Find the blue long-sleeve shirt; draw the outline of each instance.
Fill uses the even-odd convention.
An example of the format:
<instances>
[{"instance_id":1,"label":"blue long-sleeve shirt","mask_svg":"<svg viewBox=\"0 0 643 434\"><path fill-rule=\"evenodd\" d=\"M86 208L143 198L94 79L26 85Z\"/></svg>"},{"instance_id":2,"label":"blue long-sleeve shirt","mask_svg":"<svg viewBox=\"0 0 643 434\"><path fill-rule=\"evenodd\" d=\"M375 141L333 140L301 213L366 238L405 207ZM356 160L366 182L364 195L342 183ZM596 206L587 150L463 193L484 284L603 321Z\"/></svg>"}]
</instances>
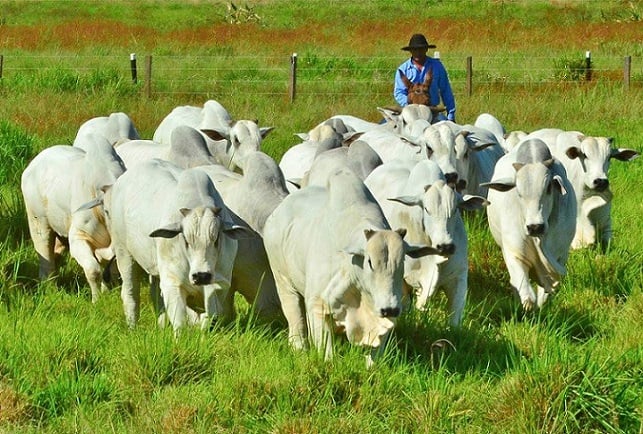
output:
<instances>
[{"instance_id":1,"label":"blue long-sleeve shirt","mask_svg":"<svg viewBox=\"0 0 643 434\"><path fill-rule=\"evenodd\" d=\"M408 105L408 91L401 78L400 72L401 70L412 83L422 83L425 79L427 71L432 70L433 78L430 88L430 105L439 105L441 99L447 110L447 118L454 121L456 109L455 100L447 73L442 62L438 59L427 57L422 71L419 71L410 58L399 66L395 73L394 88L394 98L401 107Z\"/></svg>"}]
</instances>

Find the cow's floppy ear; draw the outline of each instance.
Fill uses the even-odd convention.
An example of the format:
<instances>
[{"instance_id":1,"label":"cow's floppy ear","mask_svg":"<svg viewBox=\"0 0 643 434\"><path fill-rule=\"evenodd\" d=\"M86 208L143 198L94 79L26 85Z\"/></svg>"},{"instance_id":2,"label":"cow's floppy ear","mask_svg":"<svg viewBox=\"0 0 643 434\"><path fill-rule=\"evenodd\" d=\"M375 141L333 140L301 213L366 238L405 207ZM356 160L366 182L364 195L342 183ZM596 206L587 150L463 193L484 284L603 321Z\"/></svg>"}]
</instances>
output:
<instances>
[{"instance_id":1,"label":"cow's floppy ear","mask_svg":"<svg viewBox=\"0 0 643 434\"><path fill-rule=\"evenodd\" d=\"M562 177L559 175L554 175L552 179L552 184L556 186L558 191L561 195L565 195L567 194L567 190L564 186Z\"/></svg>"},{"instance_id":2,"label":"cow's floppy ear","mask_svg":"<svg viewBox=\"0 0 643 434\"><path fill-rule=\"evenodd\" d=\"M480 186L487 187L501 192L505 192L510 190L515 187L515 182L511 179L501 179L499 180L493 181L479 184Z\"/></svg>"},{"instance_id":3,"label":"cow's floppy ear","mask_svg":"<svg viewBox=\"0 0 643 434\"><path fill-rule=\"evenodd\" d=\"M235 240L252 238L257 236L256 232L251 229L246 227L242 225L238 225L226 222L224 225L223 231L225 235Z\"/></svg>"},{"instance_id":4,"label":"cow's floppy ear","mask_svg":"<svg viewBox=\"0 0 643 434\"><path fill-rule=\"evenodd\" d=\"M404 242L404 251L406 255L412 258L418 258L423 257L429 255L439 255L439 251L435 248L431 246L425 245L419 245L411 244Z\"/></svg>"},{"instance_id":5,"label":"cow's floppy ear","mask_svg":"<svg viewBox=\"0 0 643 434\"><path fill-rule=\"evenodd\" d=\"M416 195L404 195L402 196L392 197L386 199L388 200L400 203L407 206L421 206L422 204L422 200L420 196Z\"/></svg>"},{"instance_id":6,"label":"cow's floppy ear","mask_svg":"<svg viewBox=\"0 0 643 434\"><path fill-rule=\"evenodd\" d=\"M274 130L274 127L260 127L259 129L261 137L264 138L273 130Z\"/></svg>"},{"instance_id":7,"label":"cow's floppy ear","mask_svg":"<svg viewBox=\"0 0 643 434\"><path fill-rule=\"evenodd\" d=\"M490 204L484 197L472 195L464 195L461 202L457 204L458 208L463 209L469 211L477 210Z\"/></svg>"},{"instance_id":8,"label":"cow's floppy ear","mask_svg":"<svg viewBox=\"0 0 643 434\"><path fill-rule=\"evenodd\" d=\"M568 148L565 152L568 158L573 159L580 158L584 158L585 156L582 151L577 147L573 146Z\"/></svg>"},{"instance_id":9,"label":"cow's floppy ear","mask_svg":"<svg viewBox=\"0 0 643 434\"><path fill-rule=\"evenodd\" d=\"M176 223L170 225L166 227L157 229L150 233L149 236L153 238L165 238L170 239L175 237L182 232L181 224Z\"/></svg>"},{"instance_id":10,"label":"cow's floppy ear","mask_svg":"<svg viewBox=\"0 0 643 434\"><path fill-rule=\"evenodd\" d=\"M618 148L620 149L613 149L610 154L610 158L614 158L620 161L630 161L636 158L640 155L637 151L630 149Z\"/></svg>"},{"instance_id":11,"label":"cow's floppy ear","mask_svg":"<svg viewBox=\"0 0 643 434\"><path fill-rule=\"evenodd\" d=\"M201 129L200 131L204 134L211 139L215 141L226 140L228 139L224 132L212 129Z\"/></svg>"},{"instance_id":12,"label":"cow's floppy ear","mask_svg":"<svg viewBox=\"0 0 643 434\"><path fill-rule=\"evenodd\" d=\"M96 198L82 205L77 209L74 212L91 209L97 206L103 205L103 199L101 196L100 198Z\"/></svg>"}]
</instances>

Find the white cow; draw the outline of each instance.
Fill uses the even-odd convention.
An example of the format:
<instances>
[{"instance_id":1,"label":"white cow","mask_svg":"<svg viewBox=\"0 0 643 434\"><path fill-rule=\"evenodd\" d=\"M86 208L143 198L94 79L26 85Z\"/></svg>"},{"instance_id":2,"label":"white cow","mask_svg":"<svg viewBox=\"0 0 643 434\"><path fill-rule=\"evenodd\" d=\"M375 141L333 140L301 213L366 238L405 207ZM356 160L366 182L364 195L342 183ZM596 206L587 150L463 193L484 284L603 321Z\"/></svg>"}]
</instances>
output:
<instances>
[{"instance_id":1,"label":"white cow","mask_svg":"<svg viewBox=\"0 0 643 434\"><path fill-rule=\"evenodd\" d=\"M301 186L314 185L325 186L328 178L331 174L341 167L345 167L351 169L362 181L377 167L382 164L381 158L367 143L358 139L346 147L341 147L325 151L316 155L309 170L302 180Z\"/></svg>"},{"instance_id":2,"label":"white cow","mask_svg":"<svg viewBox=\"0 0 643 434\"><path fill-rule=\"evenodd\" d=\"M548 128L535 131L528 135L525 140L533 137L542 139L549 147L553 155L562 162L576 194L577 204L577 222L575 236L571 247L576 249L597 244L605 248L612 239L611 213L612 193L609 187L608 172L611 159L616 159L622 161L631 161L640 155L637 151L630 149L613 147L613 139L606 137L598 137L588 136L576 131L565 131L560 129Z\"/></svg>"},{"instance_id":3,"label":"white cow","mask_svg":"<svg viewBox=\"0 0 643 434\"><path fill-rule=\"evenodd\" d=\"M140 139L140 136L131 118L126 114L122 112L115 112L107 116L95 117L88 120L81 125L73 142L73 146L77 146L85 150L94 142L93 136L98 136L105 139L113 146L119 143L129 140Z\"/></svg>"},{"instance_id":4,"label":"white cow","mask_svg":"<svg viewBox=\"0 0 643 434\"><path fill-rule=\"evenodd\" d=\"M507 132L501 122L494 116L488 113L482 113L475 119L474 126L490 131L495 137L502 148L504 149L505 153L510 152L528 133L521 130L515 130Z\"/></svg>"},{"instance_id":5,"label":"white cow","mask_svg":"<svg viewBox=\"0 0 643 434\"><path fill-rule=\"evenodd\" d=\"M402 108L387 108L377 107L377 110L382 114L384 122L382 123L371 122L352 115L336 115L330 118L332 120L340 120L352 130L358 132L365 132L371 130L385 130L394 132L403 135L407 133L410 125L418 119L422 119L430 123L433 119L433 115L429 107L425 105L415 104L409 104Z\"/></svg>"},{"instance_id":6,"label":"white cow","mask_svg":"<svg viewBox=\"0 0 643 434\"><path fill-rule=\"evenodd\" d=\"M288 194L284 178L276 162L269 156L262 152L253 152L246 157L244 174L241 175L231 171L220 165L204 166L200 168L210 176L230 212L255 231L257 235L238 240L238 250L232 276L232 291L241 293L246 300L253 305L258 315L263 318L272 318L281 315L281 305L279 301L273 275L266 255L262 236L266 219ZM229 297L227 309L232 309L233 298Z\"/></svg>"},{"instance_id":7,"label":"white cow","mask_svg":"<svg viewBox=\"0 0 643 434\"><path fill-rule=\"evenodd\" d=\"M214 100L207 100L203 107L189 106L179 106L174 108L160 123L153 136L153 141L167 144L171 143L171 133L177 126L186 125L197 129L202 132L207 139L213 141L207 145L217 162L224 165L232 170L243 171L242 160L250 152L261 150L261 142L274 127L259 127L255 120L233 120L228 111L218 102Z\"/></svg>"},{"instance_id":8,"label":"white cow","mask_svg":"<svg viewBox=\"0 0 643 434\"><path fill-rule=\"evenodd\" d=\"M233 224L220 196L206 173L198 169L182 169L170 162L154 159L135 166L127 171L105 194L104 204L122 282L121 294L127 323L133 327L138 320L140 307L140 268L152 278L151 293L155 294L158 280L166 315L176 332L188 323L200 323L202 327L208 326L213 318L224 315L222 304L230 287L231 274L237 250L237 238L247 231ZM205 311L197 315L201 308ZM157 309L163 308L159 303Z\"/></svg>"},{"instance_id":9,"label":"white cow","mask_svg":"<svg viewBox=\"0 0 643 434\"><path fill-rule=\"evenodd\" d=\"M169 144L160 143L155 141L142 139L129 141L116 146L116 151L125 163L126 167L130 168L141 162L156 158L172 162L178 166L185 169L208 164L218 164L208 145L213 143L206 140L200 132L194 128L184 125L175 128L172 132Z\"/></svg>"},{"instance_id":10,"label":"white cow","mask_svg":"<svg viewBox=\"0 0 643 434\"><path fill-rule=\"evenodd\" d=\"M540 139L530 139L522 143L498 162L492 180L487 184L489 188L487 213L491 232L496 242L501 248L510 277L510 283L515 289L525 310L542 307L549 295L555 291L566 271L566 264L576 225L576 196L561 163L554 159L546 144ZM530 284L530 278L534 278L537 288L536 294Z\"/></svg>"},{"instance_id":11,"label":"white cow","mask_svg":"<svg viewBox=\"0 0 643 434\"><path fill-rule=\"evenodd\" d=\"M101 269L100 260L113 257L109 248L111 242L110 235L105 225L104 216L101 210L78 209L83 205L102 196L101 189L114 183L125 171L125 166L108 141L104 140L98 140L86 151L78 147L63 145L57 145L45 149L32 160L23 172L21 182L21 188L25 203L30 235L39 258L39 274L41 279L52 273L55 268L55 246L64 239L68 239L70 254L82 268L90 286L93 302L97 301L101 290L106 289L101 279Z\"/></svg>"},{"instance_id":12,"label":"white cow","mask_svg":"<svg viewBox=\"0 0 643 434\"><path fill-rule=\"evenodd\" d=\"M466 301L468 282L468 246L466 230L459 209L475 210L489 204L484 198L477 196L462 196L446 184L444 176L438 165L430 160L425 160L413 165L401 162L389 162L377 168L366 178L365 183L380 204L389 223L394 227L405 227L407 231L406 239L409 243L432 245L440 255L415 258L405 257L405 282L413 289L416 296L416 308L425 309L428 299L440 288L444 289L448 299L450 315L449 322L454 328L460 325Z\"/></svg>"},{"instance_id":13,"label":"white cow","mask_svg":"<svg viewBox=\"0 0 643 434\"><path fill-rule=\"evenodd\" d=\"M311 130L307 133L297 134L303 141L290 147L283 155L279 163L279 167L288 183L288 187L289 191L296 191L300 186L301 181L309 170L316 155L331 149L339 148L343 145L346 139L351 137L351 133L339 133L331 123L322 123Z\"/></svg>"},{"instance_id":14,"label":"white cow","mask_svg":"<svg viewBox=\"0 0 643 434\"><path fill-rule=\"evenodd\" d=\"M277 286L278 292L289 327L289 341L295 349L305 348L308 336L318 349L325 349L326 358L333 356L330 335L334 328L343 329L351 343L372 347L372 356L381 350L401 310L404 253L412 251L402 240L405 230L392 231L379 206L362 181L351 170L341 169L329 178L328 187L309 186L288 195L268 218L264 230L264 241ZM413 249L416 254L427 254L434 250L426 247Z\"/></svg>"},{"instance_id":15,"label":"white cow","mask_svg":"<svg viewBox=\"0 0 643 434\"><path fill-rule=\"evenodd\" d=\"M506 153L493 132L483 127L469 124L462 125L447 121L443 121L435 126L449 126L457 138L466 138L466 146L459 145L456 140L455 146L457 155L456 164L457 171L460 182L459 191L487 197L487 188L480 185L491 180L495 164Z\"/></svg>"}]
</instances>

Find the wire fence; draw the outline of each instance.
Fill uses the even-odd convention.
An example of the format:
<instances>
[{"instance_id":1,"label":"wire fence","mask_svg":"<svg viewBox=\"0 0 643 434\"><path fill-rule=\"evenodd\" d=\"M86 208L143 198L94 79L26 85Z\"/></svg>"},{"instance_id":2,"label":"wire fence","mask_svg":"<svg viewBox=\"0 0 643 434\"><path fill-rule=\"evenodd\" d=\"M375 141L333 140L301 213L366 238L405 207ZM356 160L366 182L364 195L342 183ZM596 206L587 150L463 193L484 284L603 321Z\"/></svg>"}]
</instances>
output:
<instances>
[{"instance_id":1,"label":"wire fence","mask_svg":"<svg viewBox=\"0 0 643 434\"><path fill-rule=\"evenodd\" d=\"M35 85L60 87L64 90L72 90L76 87L136 86L144 88L147 96L170 94L225 94L241 87L249 88L254 94L267 96L288 95L291 99L303 94L364 95L365 92L375 97L390 96L394 72L402 59L398 57L324 57L308 54L265 57L251 56L192 56L144 55L138 57L133 53L127 56L95 56L79 55L45 56L7 56L0 54L0 83L8 92L13 87ZM563 82L601 81L622 82L626 88L643 88L643 59L629 56L591 56L589 52L556 58L509 55L466 57L436 53L448 69L452 85L456 91L471 94L487 86L530 86Z\"/></svg>"}]
</instances>

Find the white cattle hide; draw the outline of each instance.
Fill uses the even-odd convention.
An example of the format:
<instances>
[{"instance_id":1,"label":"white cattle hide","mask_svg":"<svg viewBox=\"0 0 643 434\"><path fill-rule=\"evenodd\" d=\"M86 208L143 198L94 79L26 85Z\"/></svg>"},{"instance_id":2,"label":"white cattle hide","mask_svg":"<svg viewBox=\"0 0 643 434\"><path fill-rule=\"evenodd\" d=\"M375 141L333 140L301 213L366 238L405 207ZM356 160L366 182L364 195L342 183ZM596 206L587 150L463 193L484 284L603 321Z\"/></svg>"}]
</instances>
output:
<instances>
[{"instance_id":1,"label":"white cattle hide","mask_svg":"<svg viewBox=\"0 0 643 434\"><path fill-rule=\"evenodd\" d=\"M219 102L212 100L207 100L203 107L187 106L179 106L173 109L160 123L153 136L153 141L166 144L171 143L171 133L177 126L186 125L194 128L200 131L208 142L208 147L216 161L232 170L243 171L243 159L248 153L261 150L261 142L274 127L259 127L255 120L233 120L230 114Z\"/></svg>"},{"instance_id":2,"label":"white cattle hide","mask_svg":"<svg viewBox=\"0 0 643 434\"><path fill-rule=\"evenodd\" d=\"M97 136L105 139L113 146L126 141L131 140L140 139L140 136L133 122L129 116L122 112L116 112L106 116L96 117L88 120L81 125L73 142L73 146L86 150L91 146L95 139L92 137Z\"/></svg>"},{"instance_id":3,"label":"white cattle hide","mask_svg":"<svg viewBox=\"0 0 643 434\"><path fill-rule=\"evenodd\" d=\"M55 270L55 244L67 238L71 255L83 269L91 289L92 301L97 302L101 290L107 289L101 279L101 267L98 258L113 256L109 249L111 241L109 233L105 225L105 216L101 210L79 209L83 205L102 196L101 189L114 183L125 171L125 166L108 140L98 140L86 151L76 146L58 145L44 149L32 160L23 172L21 180L21 188L25 203L30 235L39 258L39 275L42 280Z\"/></svg>"},{"instance_id":4,"label":"white cattle hide","mask_svg":"<svg viewBox=\"0 0 643 434\"><path fill-rule=\"evenodd\" d=\"M287 196L269 217L264 228L264 240L285 316L289 325L289 339L294 348L304 348L309 336L317 348L324 349L327 358L333 355L329 337L335 328L345 331L350 343L372 347L375 354L381 350L401 311L404 252L412 250L403 241L404 230L392 231L379 206L361 180L351 170L341 169L330 177L327 188L315 186L306 187ZM423 248L415 253L428 254L433 249Z\"/></svg>"},{"instance_id":5,"label":"white cattle hide","mask_svg":"<svg viewBox=\"0 0 643 434\"><path fill-rule=\"evenodd\" d=\"M434 161L425 160L413 165L396 162L389 162L375 169L367 178L365 183L380 204L389 223L394 227L404 227L408 230L406 239L409 243L430 245L436 249L439 255L416 258L406 257L404 280L412 288L416 296L416 308L425 309L428 299L440 288L444 289L448 299L450 312L449 321L451 326L456 327L460 325L466 301L468 273L468 247L466 230L459 209L475 210L489 204L484 198L477 196L462 196L446 184L443 173Z\"/></svg>"},{"instance_id":6,"label":"white cattle hide","mask_svg":"<svg viewBox=\"0 0 643 434\"><path fill-rule=\"evenodd\" d=\"M598 137L588 136L576 131L566 131L551 128L538 130L531 133L526 138L540 138L547 144L553 154L563 165L576 194L577 206L577 222L575 236L571 247L576 249L594 245L606 247L612 239L611 208L613 194L609 186L608 172L611 160L630 161L638 157L640 153L631 149L613 147L613 139L606 137Z\"/></svg>"},{"instance_id":7,"label":"white cattle hide","mask_svg":"<svg viewBox=\"0 0 643 434\"><path fill-rule=\"evenodd\" d=\"M222 304L230 287L231 274L237 250L237 238L247 230L232 224L226 207L207 174L197 169L184 170L166 161L153 159L130 168L106 193L104 203L119 269L123 281L121 295L127 323L133 327L139 319L140 287L139 268L159 282L163 302L156 306L160 313L164 308L167 316L175 331L192 322L200 323L203 328L209 326L213 318L225 315ZM151 291L154 296L157 290L153 284Z\"/></svg>"},{"instance_id":8,"label":"white cattle hide","mask_svg":"<svg viewBox=\"0 0 643 434\"><path fill-rule=\"evenodd\" d=\"M538 139L530 139L522 143L498 162L491 181L487 184L489 188L487 214L492 235L501 248L510 277L510 283L515 289L525 310L542 307L549 295L555 291L566 271L566 264L576 225L575 194L561 163L554 159L545 143ZM537 292L531 287L530 278L535 281Z\"/></svg>"}]
</instances>

